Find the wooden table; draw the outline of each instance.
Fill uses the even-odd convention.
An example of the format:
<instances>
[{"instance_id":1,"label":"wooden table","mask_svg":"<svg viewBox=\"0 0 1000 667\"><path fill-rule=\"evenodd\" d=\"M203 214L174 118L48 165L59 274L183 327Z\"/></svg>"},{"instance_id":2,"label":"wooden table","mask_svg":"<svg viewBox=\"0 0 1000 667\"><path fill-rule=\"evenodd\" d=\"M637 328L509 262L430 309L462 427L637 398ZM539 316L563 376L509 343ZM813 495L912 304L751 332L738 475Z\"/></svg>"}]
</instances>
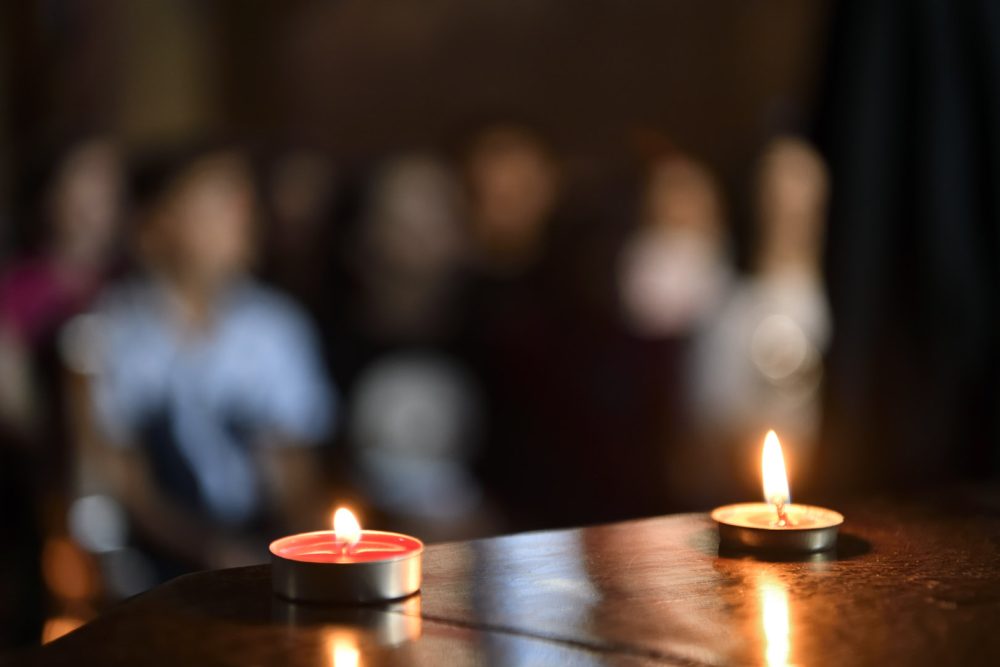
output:
<instances>
[{"instance_id":1,"label":"wooden table","mask_svg":"<svg viewBox=\"0 0 1000 667\"><path fill-rule=\"evenodd\" d=\"M425 584L421 596L387 607L335 609L286 604L270 595L267 565L185 576L122 604L84 627L18 660L28 665L301 665L408 664L431 665L756 665L1000 665L1000 505L993 496L979 494L974 503L954 496L943 506L873 503L864 508L846 507L848 519L837 554L784 562L718 552L716 529L705 514L677 515L590 528L533 533L428 547L425 557Z\"/></svg>"}]
</instances>

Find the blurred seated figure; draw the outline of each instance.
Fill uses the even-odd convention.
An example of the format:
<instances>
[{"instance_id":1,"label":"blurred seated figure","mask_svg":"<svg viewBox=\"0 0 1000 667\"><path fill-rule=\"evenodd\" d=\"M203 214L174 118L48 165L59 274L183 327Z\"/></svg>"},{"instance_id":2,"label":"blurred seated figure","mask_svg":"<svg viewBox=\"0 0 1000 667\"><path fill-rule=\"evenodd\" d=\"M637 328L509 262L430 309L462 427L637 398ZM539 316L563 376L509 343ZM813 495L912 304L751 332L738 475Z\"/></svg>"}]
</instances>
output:
<instances>
[{"instance_id":1,"label":"blurred seated figure","mask_svg":"<svg viewBox=\"0 0 1000 667\"><path fill-rule=\"evenodd\" d=\"M131 544L152 558L159 578L189 569L255 563L266 559L266 538L281 529L326 526L328 505L316 497L320 489L314 450L330 433L334 415L334 395L324 373L312 327L300 309L283 296L254 282L247 273L254 253L254 193L248 167L240 153L227 148L201 148L151 162L136 181L140 210L137 244L142 275L110 291L97 310L99 337L92 393L98 424L111 447L99 448L106 487L123 504L130 519Z\"/></svg>"},{"instance_id":2,"label":"blurred seated figure","mask_svg":"<svg viewBox=\"0 0 1000 667\"><path fill-rule=\"evenodd\" d=\"M711 442L735 444L748 458L735 466L755 474L753 458L758 456L763 434L772 427L780 434L790 468L798 470L797 478L804 481L808 474L808 462L817 432L819 416L818 390L822 374L822 357L831 335L830 315L821 273L821 248L825 225L828 178L824 162L812 146L796 137L778 137L767 146L759 164L756 183L756 242L751 276L744 278L700 341L695 362L695 406L703 432Z\"/></svg>"},{"instance_id":3,"label":"blurred seated figure","mask_svg":"<svg viewBox=\"0 0 1000 667\"><path fill-rule=\"evenodd\" d=\"M5 630L0 633L0 644L38 642L43 614L60 612L68 600L47 566L54 543L65 543L65 513L70 455L67 446L61 347L65 326L96 297L115 265L122 208L122 174L118 152L111 140L91 135L67 144L26 189L28 209L20 223L29 234L28 243L9 263L0 279L0 488L8 526L0 571L0 617ZM76 604L86 595L76 595Z\"/></svg>"},{"instance_id":4,"label":"blurred seated figure","mask_svg":"<svg viewBox=\"0 0 1000 667\"><path fill-rule=\"evenodd\" d=\"M501 276L523 274L542 260L559 194L560 176L555 158L546 142L531 128L515 124L498 123L484 128L473 137L465 151L464 164L470 199L471 230L477 264L485 272Z\"/></svg>"},{"instance_id":5,"label":"blurred seated figure","mask_svg":"<svg viewBox=\"0 0 1000 667\"><path fill-rule=\"evenodd\" d=\"M557 280L561 267L554 257L552 239L559 207L562 175L558 159L545 139L534 129L519 124L501 123L483 126L466 144L462 164L469 200L468 224L472 246L464 285L462 351L485 393L486 434L481 477L516 529L555 525L568 521L574 506L568 495L559 492L564 482L572 482L573 462L579 455L562 414L570 399L558 369L564 368L564 326L560 310L566 303Z\"/></svg>"},{"instance_id":6,"label":"blurred seated figure","mask_svg":"<svg viewBox=\"0 0 1000 667\"><path fill-rule=\"evenodd\" d=\"M369 345L368 363L361 368L351 391L348 430L366 495L387 519L427 539L456 539L486 534L483 491L471 468L479 433L479 399L476 385L453 354L458 322L459 271L467 257L466 237L461 227L462 201L459 184L447 167L430 156L414 154L393 159L381 168L371 190L367 215L362 226L354 269L359 287L356 314L360 332Z\"/></svg>"},{"instance_id":7,"label":"blurred seated figure","mask_svg":"<svg viewBox=\"0 0 1000 667\"><path fill-rule=\"evenodd\" d=\"M679 488L670 479L687 474L687 448L693 446L689 410L690 361L692 346L719 311L733 287L733 275L721 193L713 175L705 165L673 148L651 156L640 200L638 223L623 247L618 259L617 287L625 328L631 338L630 372L639 407L631 431L635 458L645 462L632 473L658 508L687 508L687 499L678 497Z\"/></svg>"},{"instance_id":8,"label":"blurred seated figure","mask_svg":"<svg viewBox=\"0 0 1000 667\"><path fill-rule=\"evenodd\" d=\"M38 377L51 369L37 366L48 363L55 355L39 356L55 348L60 329L72 316L87 308L106 280L113 264L121 217L122 170L117 149L108 139L92 137L71 144L54 163L43 189L40 209L41 237L39 246L14 259L0 278L0 422L19 434L45 438L52 435L35 433L37 427L56 417L57 410L46 411L46 406L52 405L52 392L38 385L54 379Z\"/></svg>"},{"instance_id":9,"label":"blurred seated figure","mask_svg":"<svg viewBox=\"0 0 1000 667\"><path fill-rule=\"evenodd\" d=\"M467 246L461 223L462 201L459 184L447 167L429 155L411 155L394 159L382 168L372 188L369 207L356 256L355 272L358 276L360 306L357 315L366 337L383 344L441 341L455 334L458 271L467 257Z\"/></svg>"},{"instance_id":10,"label":"blurred seated figure","mask_svg":"<svg viewBox=\"0 0 1000 667\"><path fill-rule=\"evenodd\" d=\"M670 480L688 475L688 448L693 446L689 412L689 366L693 344L717 315L734 284L721 194L711 171L696 160L673 149L653 155L646 172L637 225L619 254L617 284L625 328L631 338L629 370L638 408L630 433L634 459L642 462L632 473L637 485L659 507L686 508L689 500L678 495L687 493Z\"/></svg>"}]
</instances>

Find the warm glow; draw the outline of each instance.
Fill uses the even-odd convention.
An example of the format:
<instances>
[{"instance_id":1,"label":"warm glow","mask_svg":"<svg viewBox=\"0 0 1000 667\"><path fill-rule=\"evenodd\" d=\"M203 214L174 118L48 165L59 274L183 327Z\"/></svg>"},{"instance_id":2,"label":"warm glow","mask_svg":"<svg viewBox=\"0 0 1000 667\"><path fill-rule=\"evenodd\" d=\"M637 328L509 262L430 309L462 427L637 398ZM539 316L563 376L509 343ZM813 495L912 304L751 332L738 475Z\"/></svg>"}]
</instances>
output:
<instances>
[{"instance_id":1,"label":"warm glow","mask_svg":"<svg viewBox=\"0 0 1000 667\"><path fill-rule=\"evenodd\" d=\"M76 629L84 624L84 619L74 616L57 616L46 620L42 630L41 644L45 644L51 642Z\"/></svg>"},{"instance_id":2,"label":"warm glow","mask_svg":"<svg viewBox=\"0 0 1000 667\"><path fill-rule=\"evenodd\" d=\"M45 543L42 553L42 570L45 582L50 592L57 598L73 601L83 601L96 596L98 588L98 576L95 563L76 543L66 537L49 538Z\"/></svg>"},{"instance_id":3,"label":"warm glow","mask_svg":"<svg viewBox=\"0 0 1000 667\"><path fill-rule=\"evenodd\" d=\"M338 508L334 514L333 523L334 531L338 542L350 548L355 546L359 541L361 537L361 528L359 523L353 513L349 510L345 508Z\"/></svg>"},{"instance_id":4,"label":"warm glow","mask_svg":"<svg viewBox=\"0 0 1000 667\"><path fill-rule=\"evenodd\" d=\"M329 635L327 639L327 644L330 657L330 667L360 667L361 663L360 651L355 638L352 634L348 633L334 632Z\"/></svg>"},{"instance_id":5,"label":"warm glow","mask_svg":"<svg viewBox=\"0 0 1000 667\"><path fill-rule=\"evenodd\" d=\"M764 496L766 501L779 507L789 502L790 498L789 489L783 455L777 435L772 430L767 433L764 444L762 458L762 475Z\"/></svg>"},{"instance_id":6,"label":"warm glow","mask_svg":"<svg viewBox=\"0 0 1000 667\"><path fill-rule=\"evenodd\" d=\"M788 594L781 582L764 577L758 584L765 644L765 662L768 667L782 667L788 664L790 653L790 630Z\"/></svg>"}]
</instances>

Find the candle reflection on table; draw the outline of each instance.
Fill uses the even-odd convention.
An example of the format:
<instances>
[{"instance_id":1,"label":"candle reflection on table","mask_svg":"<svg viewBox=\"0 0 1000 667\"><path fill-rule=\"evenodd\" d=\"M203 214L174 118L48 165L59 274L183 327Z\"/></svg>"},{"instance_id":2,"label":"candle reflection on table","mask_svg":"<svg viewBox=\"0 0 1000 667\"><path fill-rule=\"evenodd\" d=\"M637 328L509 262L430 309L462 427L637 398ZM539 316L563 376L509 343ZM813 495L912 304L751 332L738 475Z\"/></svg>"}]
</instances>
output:
<instances>
[{"instance_id":1,"label":"candle reflection on table","mask_svg":"<svg viewBox=\"0 0 1000 667\"><path fill-rule=\"evenodd\" d=\"M390 654L420 639L423 632L423 619L421 615L421 598L419 594L406 599L382 604L362 606L296 603L275 597L271 598L271 622L287 628L287 640L293 642L299 641L317 632L315 648L318 666L327 667L361 667L372 662L371 653L378 655Z\"/></svg>"},{"instance_id":2,"label":"candle reflection on table","mask_svg":"<svg viewBox=\"0 0 1000 667\"><path fill-rule=\"evenodd\" d=\"M769 667L784 667L789 664L791 650L789 601L787 588L779 579L772 574L765 572L759 575L757 587L760 600L761 618L763 631L765 664Z\"/></svg>"},{"instance_id":3,"label":"candle reflection on table","mask_svg":"<svg viewBox=\"0 0 1000 667\"><path fill-rule=\"evenodd\" d=\"M361 667L361 656L356 634L350 631L331 631L326 638L326 643L330 660L330 667Z\"/></svg>"}]
</instances>

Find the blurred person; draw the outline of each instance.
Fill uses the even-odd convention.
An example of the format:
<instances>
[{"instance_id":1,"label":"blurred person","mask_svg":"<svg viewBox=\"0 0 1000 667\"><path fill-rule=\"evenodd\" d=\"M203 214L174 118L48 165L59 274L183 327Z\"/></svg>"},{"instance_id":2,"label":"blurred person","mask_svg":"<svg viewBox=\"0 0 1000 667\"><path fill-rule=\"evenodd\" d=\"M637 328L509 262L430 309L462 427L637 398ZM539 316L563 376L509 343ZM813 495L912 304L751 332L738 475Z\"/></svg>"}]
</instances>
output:
<instances>
[{"instance_id":1,"label":"blurred person","mask_svg":"<svg viewBox=\"0 0 1000 667\"><path fill-rule=\"evenodd\" d=\"M489 124L473 136L464 154L463 170L470 199L469 220L473 249L469 264L464 307L463 350L484 391L487 426L480 471L490 497L498 502L514 530L584 523L632 514L634 495L624 491L619 471L630 467L614 464L620 422L606 416L610 412L618 413L621 375L605 324L592 297L597 244L592 243L590 211L583 215L569 207L563 160L543 135L531 127L509 123Z\"/></svg>"},{"instance_id":2,"label":"blurred person","mask_svg":"<svg viewBox=\"0 0 1000 667\"><path fill-rule=\"evenodd\" d=\"M115 262L122 211L122 166L115 144L103 137L89 137L69 145L54 163L41 197L41 243L12 260L0 279L0 419L21 435L32 433L38 425L55 416L46 413L46 406L52 404L52 392L38 385L52 379L38 376L52 370L38 368L50 355L41 358L54 344L61 328L71 317L87 308L104 284Z\"/></svg>"},{"instance_id":3,"label":"blurred person","mask_svg":"<svg viewBox=\"0 0 1000 667\"><path fill-rule=\"evenodd\" d=\"M491 497L496 499L514 529L550 525L558 520L560 511L541 501L550 495L557 455L548 406L556 396L545 381L554 380L552 352L558 333L552 304L557 301L550 261L550 243L561 191L561 169L552 148L537 130L512 122L498 122L485 125L469 137L460 160L468 198L468 223L471 251L463 282L461 350L465 359L484 392L486 431L479 475Z\"/></svg>"},{"instance_id":4,"label":"blurred person","mask_svg":"<svg viewBox=\"0 0 1000 667\"><path fill-rule=\"evenodd\" d=\"M706 165L670 147L650 156L639 201L638 222L618 256L616 281L625 329L630 339L629 354L623 356L634 388L636 408L631 429L636 464L632 474L650 500L648 505L662 512L665 505L684 508L686 501L670 478L684 475L689 465L688 450L693 444L688 406L689 366L693 344L719 311L734 284L722 198L717 182Z\"/></svg>"},{"instance_id":5,"label":"blurred person","mask_svg":"<svg viewBox=\"0 0 1000 667\"><path fill-rule=\"evenodd\" d=\"M560 175L555 158L546 141L534 129L516 124L498 123L484 128L474 136L465 152L464 164L471 204L471 231L479 265L483 270L500 275L510 275L524 272L543 257L550 221L555 212L560 188Z\"/></svg>"},{"instance_id":6,"label":"blurred person","mask_svg":"<svg viewBox=\"0 0 1000 667\"><path fill-rule=\"evenodd\" d=\"M351 391L348 437L354 447L363 487L379 510L417 534L434 539L453 539L485 534L487 522L482 488L470 468L478 445L479 407L476 385L454 354L458 323L459 273L467 258L467 238L462 227L463 200L459 182L446 165L429 155L413 154L392 159L380 169L371 189L368 208L353 263L358 286L356 316L359 333L369 348Z\"/></svg>"},{"instance_id":7,"label":"blurred person","mask_svg":"<svg viewBox=\"0 0 1000 667\"><path fill-rule=\"evenodd\" d=\"M475 137L467 152L465 170L471 199L470 216L474 247L468 309L470 358L488 397L488 426L482 473L492 494L503 504L515 529L576 525L652 514L660 510L662 455L653 432L666 407L655 400L666 392L654 385L670 372L670 360L654 359L623 332L615 308L613 266L621 235L609 224L619 219L606 211L609 191L588 180L586 188L575 188L565 174L563 161L540 134L528 128L506 124L488 127Z\"/></svg>"},{"instance_id":8,"label":"blurred person","mask_svg":"<svg viewBox=\"0 0 1000 667\"><path fill-rule=\"evenodd\" d=\"M644 338L684 337L696 331L718 308L732 280L726 244L723 214L718 186L706 167L680 153L671 153L654 160L648 171L638 228L627 242L619 260L618 284L627 325L637 335Z\"/></svg>"},{"instance_id":9,"label":"blurred person","mask_svg":"<svg viewBox=\"0 0 1000 667\"><path fill-rule=\"evenodd\" d=\"M466 259L467 248L461 220L463 205L459 184L447 167L430 156L412 155L395 159L383 167L373 186L370 207L355 257L361 300L358 316L369 338L389 343L434 341L453 333L455 325L455 305L458 271Z\"/></svg>"},{"instance_id":10,"label":"blurred person","mask_svg":"<svg viewBox=\"0 0 1000 667\"><path fill-rule=\"evenodd\" d=\"M694 371L695 408L704 438L716 443L736 444L746 465L733 466L755 473L759 469L752 461L759 453L760 438L769 428L779 432L791 467L796 469L798 479L806 478L819 423L819 386L822 375L822 357L831 336L830 316L820 265L829 184L825 163L815 149L803 140L786 135L772 140L763 152L756 174L756 241L752 273L740 283L698 343Z\"/></svg>"},{"instance_id":11,"label":"blurred person","mask_svg":"<svg viewBox=\"0 0 1000 667\"><path fill-rule=\"evenodd\" d=\"M21 221L29 243L12 260L0 278L0 471L0 493L4 494L10 524L0 587L9 592L0 603L0 616L8 619L0 643L38 641L43 614L60 611L66 601L58 572L43 563L51 561L52 544L65 543L65 518L72 453L68 446L63 381L62 337L67 324L93 301L117 264L118 239L123 208L121 163L115 143L103 136L89 136L67 143L31 184L25 218ZM61 552L73 559L84 555L71 546Z\"/></svg>"},{"instance_id":12,"label":"blurred person","mask_svg":"<svg viewBox=\"0 0 1000 667\"><path fill-rule=\"evenodd\" d=\"M101 436L90 454L100 460L103 477L92 488L106 488L124 507L130 519L130 543L151 557L157 577L171 576L186 569L228 566L262 561L266 555L265 538L282 528L325 526L327 506L317 496L320 490L313 447L329 436L336 408L309 321L289 299L254 282L247 273L254 255L254 194L249 168L239 151L212 147L178 152L141 169L136 189L141 206L137 235L138 260L144 274L111 290L97 308L98 343L91 392Z\"/></svg>"}]
</instances>

